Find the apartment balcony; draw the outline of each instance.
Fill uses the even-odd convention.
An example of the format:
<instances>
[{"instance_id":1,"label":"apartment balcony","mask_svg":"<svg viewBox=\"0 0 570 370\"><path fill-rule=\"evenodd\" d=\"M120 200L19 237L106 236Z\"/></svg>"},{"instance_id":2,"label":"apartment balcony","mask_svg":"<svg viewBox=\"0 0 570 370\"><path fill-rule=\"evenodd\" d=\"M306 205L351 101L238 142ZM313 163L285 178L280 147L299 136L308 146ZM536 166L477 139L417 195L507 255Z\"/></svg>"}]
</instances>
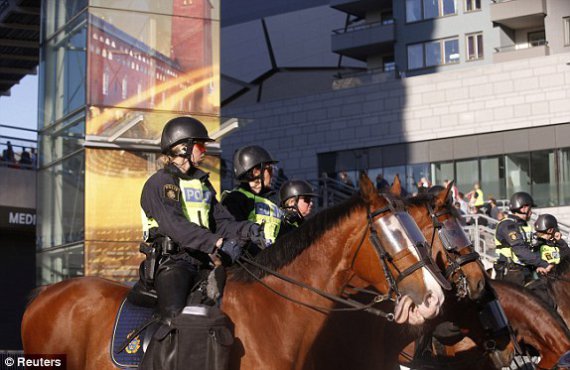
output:
<instances>
[{"instance_id":1,"label":"apartment balcony","mask_svg":"<svg viewBox=\"0 0 570 370\"><path fill-rule=\"evenodd\" d=\"M346 29L342 29L334 30L331 40L332 47L332 51L339 54L364 61L370 56L393 52L395 37L395 27L392 19L374 23L367 23L353 26Z\"/></svg>"},{"instance_id":2,"label":"apartment balcony","mask_svg":"<svg viewBox=\"0 0 570 370\"><path fill-rule=\"evenodd\" d=\"M504 47L496 48L493 57L493 62L504 62L524 59L549 55L549 49L547 41L542 41L521 45L516 45Z\"/></svg>"},{"instance_id":3,"label":"apartment balcony","mask_svg":"<svg viewBox=\"0 0 570 370\"><path fill-rule=\"evenodd\" d=\"M544 17L547 15L546 0L494 0L490 7L491 20L496 23L510 28L514 30L518 29L538 27L544 27Z\"/></svg>"},{"instance_id":4,"label":"apartment balcony","mask_svg":"<svg viewBox=\"0 0 570 370\"><path fill-rule=\"evenodd\" d=\"M380 10L385 9L392 9L392 0L330 0L330 5L331 7L340 11L360 17L364 18L367 12Z\"/></svg>"}]
</instances>

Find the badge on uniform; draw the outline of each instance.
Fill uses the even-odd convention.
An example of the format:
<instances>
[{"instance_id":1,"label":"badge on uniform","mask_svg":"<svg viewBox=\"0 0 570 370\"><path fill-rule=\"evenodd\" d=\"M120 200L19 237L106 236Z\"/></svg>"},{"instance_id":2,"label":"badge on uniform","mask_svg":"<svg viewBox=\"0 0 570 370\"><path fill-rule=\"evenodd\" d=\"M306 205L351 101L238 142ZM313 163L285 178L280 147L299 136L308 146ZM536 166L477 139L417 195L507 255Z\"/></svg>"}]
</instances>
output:
<instances>
[{"instance_id":1,"label":"badge on uniform","mask_svg":"<svg viewBox=\"0 0 570 370\"><path fill-rule=\"evenodd\" d=\"M165 198L170 199L177 201L179 201L180 193L180 188L173 184L168 184L164 185L164 194Z\"/></svg>"},{"instance_id":2,"label":"badge on uniform","mask_svg":"<svg viewBox=\"0 0 570 370\"><path fill-rule=\"evenodd\" d=\"M517 232L512 232L508 234L511 240L515 240L518 239Z\"/></svg>"}]
</instances>

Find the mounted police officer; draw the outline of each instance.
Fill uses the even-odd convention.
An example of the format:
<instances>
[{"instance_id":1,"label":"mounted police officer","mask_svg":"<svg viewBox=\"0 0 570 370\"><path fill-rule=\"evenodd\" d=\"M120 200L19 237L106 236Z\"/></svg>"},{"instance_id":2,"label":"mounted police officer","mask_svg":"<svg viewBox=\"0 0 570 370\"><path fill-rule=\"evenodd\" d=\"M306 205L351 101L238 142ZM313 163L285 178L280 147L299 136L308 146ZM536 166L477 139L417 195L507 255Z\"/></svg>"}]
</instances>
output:
<instances>
[{"instance_id":1,"label":"mounted police officer","mask_svg":"<svg viewBox=\"0 0 570 370\"><path fill-rule=\"evenodd\" d=\"M533 247L539 252L542 259L551 265L556 265L560 263L561 259L570 257L570 250L566 242L562 239L556 218L550 214L542 214L537 219L534 224L535 231L533 241ZM545 277L538 277L540 278L530 283L527 287L552 307L556 308L555 302L549 293L548 289L548 285Z\"/></svg>"},{"instance_id":2,"label":"mounted police officer","mask_svg":"<svg viewBox=\"0 0 570 370\"><path fill-rule=\"evenodd\" d=\"M307 181L301 180L290 180L292 181L287 181L281 186L279 194L280 196L280 204L283 215L283 223L279 234L280 236L299 227L310 214L313 208L313 198L319 196L313 190L312 186Z\"/></svg>"},{"instance_id":3,"label":"mounted police officer","mask_svg":"<svg viewBox=\"0 0 570 370\"><path fill-rule=\"evenodd\" d=\"M570 250L559 229L557 220L552 214L541 214L534 223L535 236L534 241L534 247L540 252L541 258L550 264L559 264L562 259L570 258Z\"/></svg>"},{"instance_id":4,"label":"mounted police officer","mask_svg":"<svg viewBox=\"0 0 570 370\"><path fill-rule=\"evenodd\" d=\"M233 155L234 176L240 182L239 186L223 197L222 203L237 220L248 220L263 225L264 234L266 239L266 246L273 244L278 236L281 224L281 212L279 208L270 198L273 194L271 187L271 181L274 170L274 166L278 161L274 160L267 150L257 145L241 147ZM250 252L254 253L258 251L250 245Z\"/></svg>"},{"instance_id":5,"label":"mounted police officer","mask_svg":"<svg viewBox=\"0 0 570 370\"><path fill-rule=\"evenodd\" d=\"M161 140L161 150L165 157L166 165L148 179L142 190L141 201L143 221L144 239L154 250L160 249L160 256L154 261L145 261L141 269L143 281L147 284L152 283L157 293L159 314L165 321L177 315L186 304L186 300L191 288L196 282L199 270L221 262L228 264L234 262L241 254L241 245L239 239L254 239L260 235L260 226L249 222L236 222L226 209L217 202L214 190L208 178L208 174L198 168L205 155L205 143L213 141L209 136L204 125L194 117L182 116L169 120L163 130Z\"/></svg>"},{"instance_id":6,"label":"mounted police officer","mask_svg":"<svg viewBox=\"0 0 570 370\"><path fill-rule=\"evenodd\" d=\"M536 206L531 195L525 192L517 192L511 196L509 208L510 212L505 218L498 223L495 233L495 239L496 251L499 257L494 267L497 273L497 279L502 279L514 282L520 285L524 285L532 280L532 274L534 269L541 274L547 274L554 266L541 259L540 253L533 250L532 245L532 234L530 225L528 223L532 213L532 207Z\"/></svg>"}]
</instances>

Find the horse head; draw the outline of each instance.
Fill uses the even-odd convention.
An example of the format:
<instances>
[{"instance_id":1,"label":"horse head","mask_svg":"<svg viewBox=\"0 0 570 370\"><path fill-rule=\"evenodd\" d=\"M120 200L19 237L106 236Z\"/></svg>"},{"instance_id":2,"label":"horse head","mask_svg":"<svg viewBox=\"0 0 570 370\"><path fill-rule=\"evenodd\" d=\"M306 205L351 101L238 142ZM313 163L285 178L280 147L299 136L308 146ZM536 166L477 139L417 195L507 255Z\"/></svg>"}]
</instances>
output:
<instances>
[{"instance_id":1,"label":"horse head","mask_svg":"<svg viewBox=\"0 0 570 370\"><path fill-rule=\"evenodd\" d=\"M381 292L388 290L396 299L396 306L394 311L395 321L399 323L422 324L425 320L436 317L444 300L443 288L450 289L449 283L445 280L429 255L427 242L417 225L405 209L401 200L388 194L380 194L365 173L360 176L360 194L367 208L367 224L363 234L358 232L351 249L352 257L352 268L357 277L374 286Z\"/></svg>"},{"instance_id":2,"label":"horse head","mask_svg":"<svg viewBox=\"0 0 570 370\"><path fill-rule=\"evenodd\" d=\"M445 277L453 284L457 300L450 299L446 303L446 319L454 323L455 330L460 330L485 352L496 366L507 366L513 357L513 344L506 317L497 300L496 294L490 285L486 283L486 274L477 254L459 222L460 218L452 204L450 194L453 183L450 183L446 188L439 186L433 187L429 192L408 199L408 211L412 215L426 238L430 241L432 258L441 270L445 272ZM401 194L401 184L397 176L391 188L391 193L397 195Z\"/></svg>"},{"instance_id":3,"label":"horse head","mask_svg":"<svg viewBox=\"0 0 570 370\"><path fill-rule=\"evenodd\" d=\"M462 298L468 295L470 299L475 300L481 296L486 288L486 275L478 254L474 249L471 242L461 226L457 212L454 207L450 196L453 183L451 182L446 188L438 186L430 189L429 193L411 199L411 204L408 208L426 238L430 241L432 257L440 269L445 272L446 279L453 283L458 297ZM399 196L401 192L401 184L397 175L391 189L392 193Z\"/></svg>"}]
</instances>

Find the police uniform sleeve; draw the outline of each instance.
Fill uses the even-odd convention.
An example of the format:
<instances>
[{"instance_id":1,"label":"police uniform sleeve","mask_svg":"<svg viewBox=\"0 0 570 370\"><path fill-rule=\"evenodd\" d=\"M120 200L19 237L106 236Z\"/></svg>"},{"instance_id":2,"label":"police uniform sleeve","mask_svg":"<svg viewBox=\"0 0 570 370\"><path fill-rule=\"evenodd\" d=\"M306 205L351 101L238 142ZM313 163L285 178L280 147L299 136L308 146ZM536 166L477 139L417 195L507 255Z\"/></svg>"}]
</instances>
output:
<instances>
[{"instance_id":1,"label":"police uniform sleeve","mask_svg":"<svg viewBox=\"0 0 570 370\"><path fill-rule=\"evenodd\" d=\"M526 242L520 229L514 221L507 220L501 224L497 230L497 239L504 245L509 245L516 256L523 264L538 267L547 267L548 263L541 258L540 253L532 251L530 245Z\"/></svg>"},{"instance_id":2,"label":"police uniform sleeve","mask_svg":"<svg viewBox=\"0 0 570 370\"><path fill-rule=\"evenodd\" d=\"M201 251L205 253L212 253L215 248L215 244L220 237L214 234L207 229L189 221L184 214L180 200L181 195L181 191L178 185L171 176L164 174L157 173L146 182L141 197L141 205L146 215L155 219L159 226L158 229L160 234L168 236L182 248L186 248Z\"/></svg>"},{"instance_id":3,"label":"police uniform sleeve","mask_svg":"<svg viewBox=\"0 0 570 370\"><path fill-rule=\"evenodd\" d=\"M253 200L249 198L241 192L235 190L226 195L222 200L222 204L237 221L245 221L249 219L249 215L255 206Z\"/></svg>"},{"instance_id":4,"label":"police uniform sleeve","mask_svg":"<svg viewBox=\"0 0 570 370\"><path fill-rule=\"evenodd\" d=\"M250 226L251 228L252 223L248 221L237 221L231 213L221 204L216 200L216 191L208 180L206 184L213 194L210 212L210 225L213 225L212 230L224 237L231 238L238 238L245 239L248 237Z\"/></svg>"}]
</instances>

